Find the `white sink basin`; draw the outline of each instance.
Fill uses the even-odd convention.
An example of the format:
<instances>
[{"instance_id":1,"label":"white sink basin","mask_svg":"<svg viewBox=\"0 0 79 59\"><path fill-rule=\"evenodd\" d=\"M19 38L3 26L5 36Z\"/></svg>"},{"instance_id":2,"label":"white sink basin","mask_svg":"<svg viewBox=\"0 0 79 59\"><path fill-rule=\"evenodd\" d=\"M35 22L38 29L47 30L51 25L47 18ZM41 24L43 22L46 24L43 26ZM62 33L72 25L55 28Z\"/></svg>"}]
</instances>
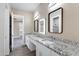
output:
<instances>
[{"instance_id":1,"label":"white sink basin","mask_svg":"<svg viewBox=\"0 0 79 59\"><path fill-rule=\"evenodd\" d=\"M42 43L48 46L52 44L53 44L55 43L50 41L46 40L45 41L41 41Z\"/></svg>"}]
</instances>

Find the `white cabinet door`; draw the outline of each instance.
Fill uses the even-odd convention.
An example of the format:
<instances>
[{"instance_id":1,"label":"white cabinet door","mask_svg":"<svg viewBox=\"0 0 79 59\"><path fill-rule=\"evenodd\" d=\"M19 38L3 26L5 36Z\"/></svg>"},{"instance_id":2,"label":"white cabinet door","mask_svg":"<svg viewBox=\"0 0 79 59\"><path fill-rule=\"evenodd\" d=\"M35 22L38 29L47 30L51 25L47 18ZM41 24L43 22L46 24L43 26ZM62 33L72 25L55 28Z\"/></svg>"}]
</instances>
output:
<instances>
[{"instance_id":1,"label":"white cabinet door","mask_svg":"<svg viewBox=\"0 0 79 59\"><path fill-rule=\"evenodd\" d=\"M28 36L26 36L26 44L28 48L32 51L36 49L36 46L31 42L31 38Z\"/></svg>"},{"instance_id":2,"label":"white cabinet door","mask_svg":"<svg viewBox=\"0 0 79 59\"><path fill-rule=\"evenodd\" d=\"M28 45L28 38L29 40L28 36L25 36L25 45Z\"/></svg>"},{"instance_id":3,"label":"white cabinet door","mask_svg":"<svg viewBox=\"0 0 79 59\"><path fill-rule=\"evenodd\" d=\"M42 56L51 56L52 54L51 50L43 45L39 43L37 43L36 48L36 55L39 56L37 55Z\"/></svg>"}]
</instances>

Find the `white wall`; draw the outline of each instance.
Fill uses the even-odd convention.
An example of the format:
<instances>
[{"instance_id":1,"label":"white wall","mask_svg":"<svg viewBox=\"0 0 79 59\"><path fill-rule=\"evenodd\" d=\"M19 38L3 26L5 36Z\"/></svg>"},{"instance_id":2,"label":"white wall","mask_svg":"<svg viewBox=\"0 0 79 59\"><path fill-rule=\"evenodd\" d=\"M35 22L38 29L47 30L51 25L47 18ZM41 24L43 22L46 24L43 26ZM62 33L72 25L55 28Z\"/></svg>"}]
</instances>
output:
<instances>
[{"instance_id":1,"label":"white wall","mask_svg":"<svg viewBox=\"0 0 79 59\"><path fill-rule=\"evenodd\" d=\"M63 9L63 33L62 34L48 33L46 34L54 36L59 37L70 40L77 41L79 42L79 3L65 3L61 5Z\"/></svg>"},{"instance_id":2,"label":"white wall","mask_svg":"<svg viewBox=\"0 0 79 59\"><path fill-rule=\"evenodd\" d=\"M40 4L37 8L36 11L38 11L42 19L44 16L46 19L46 35L55 36L56 37L63 38L68 40L79 41L79 3L65 3L60 6L63 8L63 33L59 34L55 33L49 33L48 30L48 12L49 14L48 6L43 3L44 4ZM42 9L42 7L43 7L43 8ZM46 8L45 9L45 7L46 7ZM56 8L55 7L55 9L56 9Z\"/></svg>"},{"instance_id":3,"label":"white wall","mask_svg":"<svg viewBox=\"0 0 79 59\"><path fill-rule=\"evenodd\" d=\"M8 4L0 3L0 56L4 55L8 55L9 53L9 13Z\"/></svg>"},{"instance_id":4,"label":"white wall","mask_svg":"<svg viewBox=\"0 0 79 59\"><path fill-rule=\"evenodd\" d=\"M3 27L4 23L3 25L4 17L5 4L0 3L0 55L4 55L4 35L3 37L4 33Z\"/></svg>"},{"instance_id":5,"label":"white wall","mask_svg":"<svg viewBox=\"0 0 79 59\"><path fill-rule=\"evenodd\" d=\"M48 23L47 25L48 21L48 3L40 3L38 7L36 9L33 14L34 14L35 17L35 13L38 12L40 16L39 18L42 19L40 18L45 18L46 25L45 30L47 34L48 32L47 33L48 29ZM35 20L35 19L34 18L34 20ZM39 19L38 18L38 20L39 20Z\"/></svg>"},{"instance_id":6,"label":"white wall","mask_svg":"<svg viewBox=\"0 0 79 59\"><path fill-rule=\"evenodd\" d=\"M10 25L9 20L10 20L9 17L10 13L9 15L10 9L10 8L8 4L6 4L5 9L5 13L4 18L5 16L4 23L4 55L9 55L9 23Z\"/></svg>"}]
</instances>

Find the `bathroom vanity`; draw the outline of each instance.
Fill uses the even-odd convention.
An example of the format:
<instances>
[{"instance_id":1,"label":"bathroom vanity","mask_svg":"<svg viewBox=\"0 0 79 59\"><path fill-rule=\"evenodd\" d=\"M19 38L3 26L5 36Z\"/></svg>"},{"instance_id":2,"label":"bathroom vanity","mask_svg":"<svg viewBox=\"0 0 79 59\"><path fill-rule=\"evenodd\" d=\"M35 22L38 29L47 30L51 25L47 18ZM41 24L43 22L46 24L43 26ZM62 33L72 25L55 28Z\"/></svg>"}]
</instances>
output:
<instances>
[{"instance_id":1,"label":"bathroom vanity","mask_svg":"<svg viewBox=\"0 0 79 59\"><path fill-rule=\"evenodd\" d=\"M57 56L59 55L47 47L43 45L42 44L37 42L36 49L36 55L39 56Z\"/></svg>"},{"instance_id":2,"label":"bathroom vanity","mask_svg":"<svg viewBox=\"0 0 79 59\"><path fill-rule=\"evenodd\" d=\"M36 56L68 56L75 55L79 55L78 50L79 52L79 47L78 49L79 45L79 43L78 42L74 42L67 40L63 40L53 37L46 36L40 35L35 35L31 34L33 35L26 35L26 44L27 46L31 51L36 50Z\"/></svg>"}]
</instances>

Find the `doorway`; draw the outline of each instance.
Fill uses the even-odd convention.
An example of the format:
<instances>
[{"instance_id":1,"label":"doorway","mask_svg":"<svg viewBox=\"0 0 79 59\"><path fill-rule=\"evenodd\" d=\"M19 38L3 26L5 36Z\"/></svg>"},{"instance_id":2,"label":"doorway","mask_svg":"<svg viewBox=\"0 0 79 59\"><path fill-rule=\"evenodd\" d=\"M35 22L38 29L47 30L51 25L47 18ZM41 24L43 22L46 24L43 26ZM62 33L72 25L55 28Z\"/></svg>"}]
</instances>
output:
<instances>
[{"instance_id":1,"label":"doorway","mask_svg":"<svg viewBox=\"0 0 79 59\"><path fill-rule=\"evenodd\" d=\"M12 13L10 16L10 35L9 46L10 52L14 49L19 47L23 45L24 45L24 16L18 15L16 15Z\"/></svg>"}]
</instances>

